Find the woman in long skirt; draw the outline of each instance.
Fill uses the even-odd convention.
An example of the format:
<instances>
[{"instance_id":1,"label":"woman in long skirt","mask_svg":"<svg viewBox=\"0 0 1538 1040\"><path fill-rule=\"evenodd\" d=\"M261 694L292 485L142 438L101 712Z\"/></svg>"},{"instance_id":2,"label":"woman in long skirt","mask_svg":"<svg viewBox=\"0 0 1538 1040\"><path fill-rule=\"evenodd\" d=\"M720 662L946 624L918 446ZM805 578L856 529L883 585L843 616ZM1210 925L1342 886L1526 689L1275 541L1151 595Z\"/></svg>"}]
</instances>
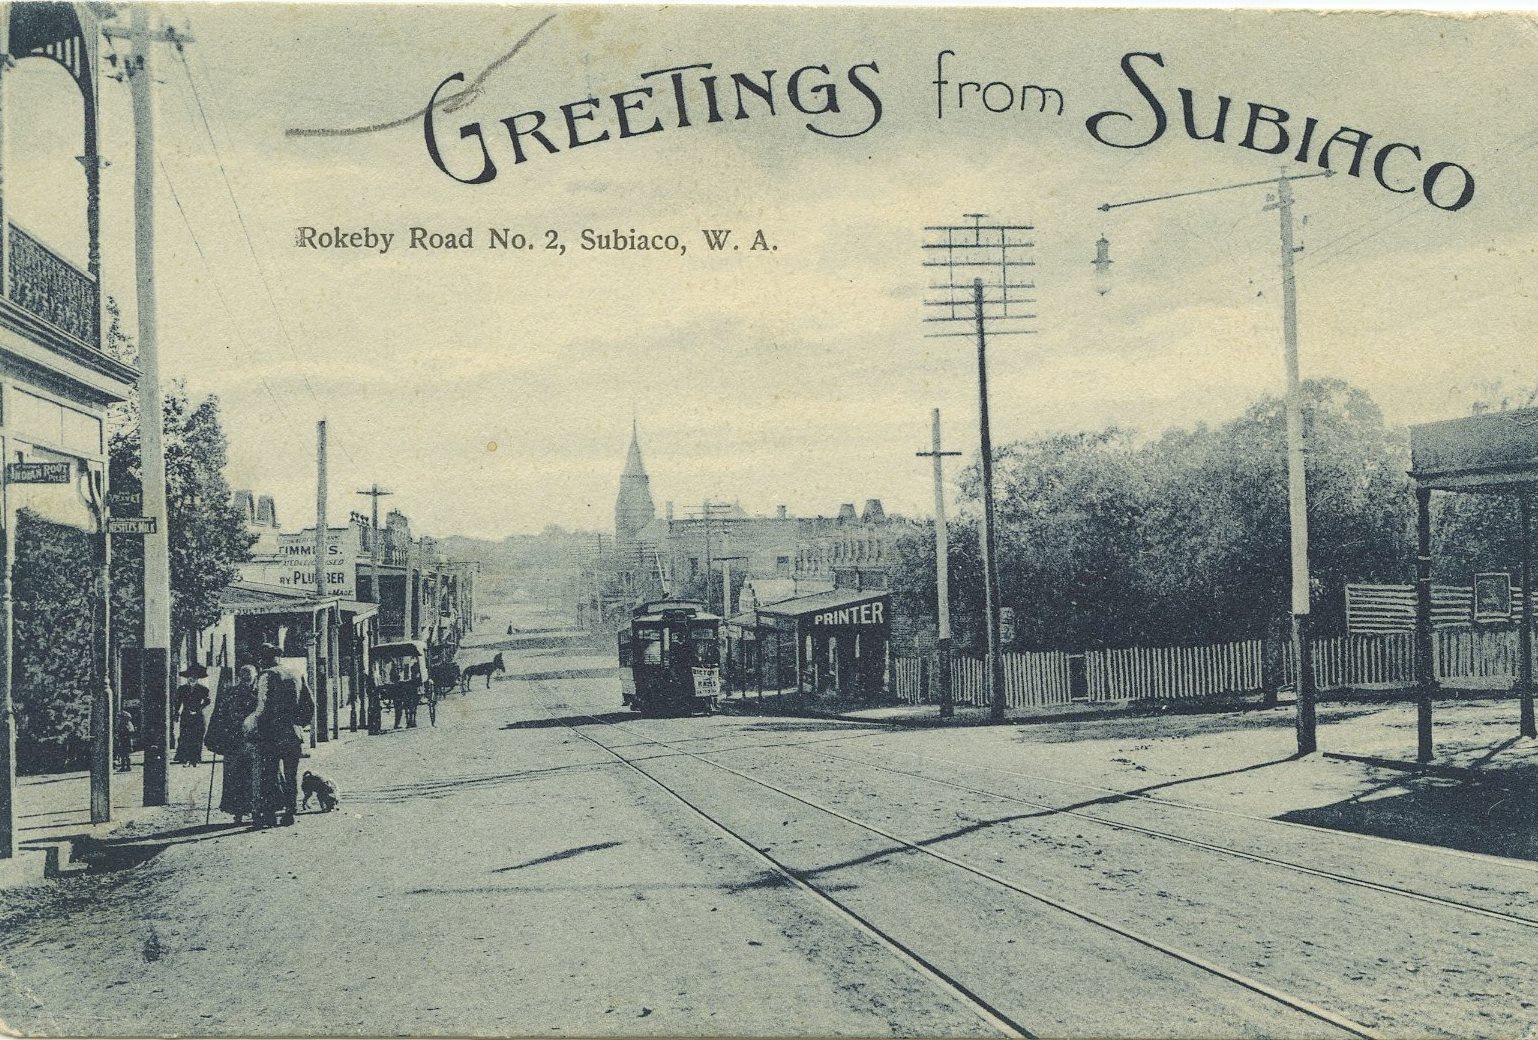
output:
<instances>
[{"instance_id":1,"label":"woman in long skirt","mask_svg":"<svg viewBox=\"0 0 1538 1040\"><path fill-rule=\"evenodd\" d=\"M242 722L256 709L256 670L248 665L240 668L234 681L223 688L215 702L205 744L211 751L224 756L220 810L232 816L237 824L252 813L253 791L256 775L254 752L243 731Z\"/></svg>"},{"instance_id":2,"label":"woman in long skirt","mask_svg":"<svg viewBox=\"0 0 1538 1040\"><path fill-rule=\"evenodd\" d=\"M211 700L208 688L203 681L207 677L208 671L202 664L194 663L179 674L188 681L178 688L176 701L179 723L176 761L187 766L201 765L206 727L205 711Z\"/></svg>"}]
</instances>

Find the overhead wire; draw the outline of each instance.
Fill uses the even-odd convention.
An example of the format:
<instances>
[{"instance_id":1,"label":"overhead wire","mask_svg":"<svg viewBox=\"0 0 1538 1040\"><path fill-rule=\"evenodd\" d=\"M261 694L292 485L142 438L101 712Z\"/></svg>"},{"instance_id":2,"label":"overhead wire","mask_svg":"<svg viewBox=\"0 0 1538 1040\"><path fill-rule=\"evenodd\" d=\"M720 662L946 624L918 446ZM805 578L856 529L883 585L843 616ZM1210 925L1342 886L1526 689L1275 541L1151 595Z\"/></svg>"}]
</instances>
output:
<instances>
[{"instance_id":1,"label":"overhead wire","mask_svg":"<svg viewBox=\"0 0 1538 1040\"><path fill-rule=\"evenodd\" d=\"M183 46L178 42L175 48L200 122L209 144L227 196L235 213L242 238L256 270L273 317L273 322L290 353L298 364L301 380L321 415L326 409L309 376L309 363L300 353L289 331L278 303L267 268L254 244L244 212L234 188L204 102ZM358 464L342 438L333 436L334 441L351 463Z\"/></svg>"}]
</instances>

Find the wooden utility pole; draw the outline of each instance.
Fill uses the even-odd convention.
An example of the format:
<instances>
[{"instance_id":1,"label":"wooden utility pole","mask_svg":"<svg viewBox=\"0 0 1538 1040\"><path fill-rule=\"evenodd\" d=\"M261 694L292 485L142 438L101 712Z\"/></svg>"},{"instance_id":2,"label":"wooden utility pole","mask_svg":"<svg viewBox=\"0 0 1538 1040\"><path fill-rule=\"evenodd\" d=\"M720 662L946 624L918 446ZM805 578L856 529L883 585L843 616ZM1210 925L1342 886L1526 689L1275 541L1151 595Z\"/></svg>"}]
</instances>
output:
<instances>
[{"instance_id":1,"label":"wooden utility pole","mask_svg":"<svg viewBox=\"0 0 1538 1040\"><path fill-rule=\"evenodd\" d=\"M1530 491L1525 488L1519 492L1520 576L1521 590L1519 647L1520 733L1523 737L1538 737L1538 720L1535 720L1532 627L1533 623L1532 590L1531 530L1532 526Z\"/></svg>"},{"instance_id":2,"label":"wooden utility pole","mask_svg":"<svg viewBox=\"0 0 1538 1040\"><path fill-rule=\"evenodd\" d=\"M721 666L723 681L723 693L729 693L730 689L726 678L731 646L727 622L733 614L731 586L731 564L738 561L747 562L748 556L721 556L716 559L722 566L722 574L723 592Z\"/></svg>"},{"instance_id":3,"label":"wooden utility pole","mask_svg":"<svg viewBox=\"0 0 1538 1040\"><path fill-rule=\"evenodd\" d=\"M371 602L380 606L379 585L379 498L391 496L394 492L381 488L376 482L369 489L359 490L356 494L369 497L371 501L370 540L370 564L368 585Z\"/></svg>"},{"instance_id":4,"label":"wooden utility pole","mask_svg":"<svg viewBox=\"0 0 1538 1040\"><path fill-rule=\"evenodd\" d=\"M326 597L328 535L327 524L327 426L325 418L316 424L317 448L316 528L314 543L316 597L322 600ZM327 670L330 666L330 612L324 612L325 624L317 626L316 636L314 714L310 740L312 744L330 739L327 726L331 706L325 702L330 693Z\"/></svg>"},{"instance_id":5,"label":"wooden utility pole","mask_svg":"<svg viewBox=\"0 0 1538 1040\"><path fill-rule=\"evenodd\" d=\"M987 374L983 280L979 278L973 284L976 313L981 471L983 506L983 528L982 551L985 576L985 600L988 664L990 680L990 717L1001 722L1005 713L1005 696L1003 662L1001 654L999 622L999 589L994 507L991 436Z\"/></svg>"},{"instance_id":6,"label":"wooden utility pole","mask_svg":"<svg viewBox=\"0 0 1538 1040\"><path fill-rule=\"evenodd\" d=\"M1415 491L1417 512L1416 607L1414 658L1417 708L1417 757L1419 762L1429 762L1433 755L1433 734L1432 703L1436 690L1434 631L1432 623L1432 579L1430 487L1418 486Z\"/></svg>"},{"instance_id":7,"label":"wooden utility pole","mask_svg":"<svg viewBox=\"0 0 1538 1040\"><path fill-rule=\"evenodd\" d=\"M376 629L383 622L379 613L382 609L379 585L379 499L393 494L375 483L368 489L355 492L370 498L371 502L370 536L369 599L376 607L374 622ZM381 706L371 675L363 674L364 690L359 694L366 694L366 727L369 734L379 735L382 730Z\"/></svg>"},{"instance_id":8,"label":"wooden utility pole","mask_svg":"<svg viewBox=\"0 0 1538 1040\"><path fill-rule=\"evenodd\" d=\"M1283 298L1284 358L1286 382L1286 416L1291 573L1292 639L1297 666L1296 693L1296 729L1298 754L1307 754L1317 750L1316 694L1310 633L1310 586L1305 455L1298 353L1296 292L1294 271L1293 194L1288 178L1284 176L1277 180L1276 201L1264 208L1278 211Z\"/></svg>"},{"instance_id":9,"label":"wooden utility pole","mask_svg":"<svg viewBox=\"0 0 1538 1040\"><path fill-rule=\"evenodd\" d=\"M95 537L97 576L99 591L97 607L99 622L96 629L96 641L101 673L93 682L90 739L90 815L93 825L111 821L115 715L111 665L111 538L108 528L110 509L106 496L107 472L103 467L97 516L100 529Z\"/></svg>"},{"instance_id":10,"label":"wooden utility pole","mask_svg":"<svg viewBox=\"0 0 1538 1040\"><path fill-rule=\"evenodd\" d=\"M1310 583L1308 553L1306 454L1298 355L1297 311L1294 257L1300 247L1295 246L1292 210L1294 199L1291 182L1333 175L1333 171L1326 171L1231 184L1100 205L1101 212L1129 206L1225 191L1275 185L1276 193L1262 211L1277 210L1279 218L1283 311L1286 429L1288 465L1288 503L1290 534L1292 648L1296 667L1296 731L1298 754L1307 754L1317 750L1316 691L1310 632Z\"/></svg>"},{"instance_id":11,"label":"wooden utility pole","mask_svg":"<svg viewBox=\"0 0 1538 1040\"><path fill-rule=\"evenodd\" d=\"M1036 266L1028 257L1035 243L1019 238L1020 233L1033 230L1032 225L983 225L984 214L965 214L972 224L926 227L931 238L923 244L928 256L923 265L936 271L945 281L930 284L924 306L936 309L923 319L928 322L961 322L974 325L974 331L931 333L931 337L976 336L983 518L980 542L984 567L988 694L991 719L1002 722L1007 707L999 624L999 593L992 470L993 466L986 353L987 335L1017 335L1034 333L1035 328L1005 327L1011 323L1036 319L1035 314L1023 309L1036 301L1022 292L1035 290L1034 282L1015 281L1019 269ZM974 268L997 280L969 276Z\"/></svg>"},{"instance_id":12,"label":"wooden utility pole","mask_svg":"<svg viewBox=\"0 0 1538 1040\"><path fill-rule=\"evenodd\" d=\"M142 513L156 522L154 532L144 535L142 705L144 728L143 803L148 806L163 805L169 801L168 768L170 727L171 603L167 505L155 281L155 198L154 105L150 56L153 43L173 41L165 31L150 32L146 4L130 6L130 28L125 35L131 47L125 72L130 91L134 124L135 258L141 450Z\"/></svg>"},{"instance_id":13,"label":"wooden utility pole","mask_svg":"<svg viewBox=\"0 0 1538 1040\"><path fill-rule=\"evenodd\" d=\"M935 669L937 673L940 692L940 716L951 717L954 712L953 694L949 666L952 635L951 631L948 584L948 527L946 514L943 463L944 457L957 457L963 453L956 451L947 452L942 450L940 409L932 410L932 445L929 451L916 453L916 457L931 458L933 475L936 540L937 637Z\"/></svg>"}]
</instances>

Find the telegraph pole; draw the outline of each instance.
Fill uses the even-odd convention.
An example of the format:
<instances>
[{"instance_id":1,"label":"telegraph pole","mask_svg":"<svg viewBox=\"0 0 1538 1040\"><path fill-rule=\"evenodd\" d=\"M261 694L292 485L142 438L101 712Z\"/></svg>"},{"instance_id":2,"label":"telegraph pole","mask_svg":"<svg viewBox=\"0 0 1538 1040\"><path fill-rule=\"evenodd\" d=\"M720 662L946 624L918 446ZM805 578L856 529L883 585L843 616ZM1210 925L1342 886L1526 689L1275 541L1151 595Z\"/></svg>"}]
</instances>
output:
<instances>
[{"instance_id":1,"label":"telegraph pole","mask_svg":"<svg viewBox=\"0 0 1538 1040\"><path fill-rule=\"evenodd\" d=\"M391 492L374 483L367 489L355 492L371 499L369 588L370 602L374 603L377 611L383 610L379 593L379 498L390 496ZM364 680L367 699L365 708L367 732L376 736L382 732L381 707L376 689L371 676L365 676ZM376 625L382 621L376 611Z\"/></svg>"},{"instance_id":2,"label":"telegraph pole","mask_svg":"<svg viewBox=\"0 0 1538 1040\"><path fill-rule=\"evenodd\" d=\"M171 595L163 429L163 397L160 383L155 286L155 203L154 105L150 56L153 42L181 44L191 38L163 30L150 31L145 4L131 5L129 31L106 29L108 38L127 38L131 49L124 72L130 91L135 132L135 262L137 306L137 332L141 374L138 385L140 411L142 514L155 520L154 530L143 537L144 566L142 687L145 741L143 802L147 807L168 803L168 761L170 722Z\"/></svg>"},{"instance_id":3,"label":"telegraph pole","mask_svg":"<svg viewBox=\"0 0 1538 1040\"><path fill-rule=\"evenodd\" d=\"M917 457L930 458L932 462L935 506L937 610L937 639L935 667L939 674L940 704L940 717L951 717L954 713L953 694L950 676L949 661L952 635L950 623L948 565L948 529L945 506L943 458L963 455L958 451L942 451L940 409L932 410L932 443L930 451L916 453Z\"/></svg>"},{"instance_id":4,"label":"telegraph pole","mask_svg":"<svg viewBox=\"0 0 1538 1040\"><path fill-rule=\"evenodd\" d=\"M1294 245L1292 181L1331 176L1333 171L1325 171L1253 181L1100 205L1101 212L1128 206L1260 186L1275 186L1275 194L1262 211L1276 210L1279 218L1283 321L1291 581L1291 638L1296 666L1296 735L1299 755L1317 751L1316 690L1310 634L1310 577L1309 573L1305 447L1298 354L1296 289L1293 257L1300 248Z\"/></svg>"},{"instance_id":5,"label":"telegraph pole","mask_svg":"<svg viewBox=\"0 0 1538 1040\"><path fill-rule=\"evenodd\" d=\"M1009 323L1034 319L1036 315L1020 309L1036 301L1020 292L1035 289L1034 282L1014 282L1016 269L1035 266L1034 261L1024 258L1035 243L1018 238L1020 233L1033 230L1029 225L983 225L984 214L965 214L972 224L926 227L927 234L925 267L934 269L945 281L930 284L924 306L936 309L925 316L925 322L962 322L975 325L975 331L930 333L933 338L976 335L983 518L981 542L983 560L990 715L995 722L1004 720L1006 696L999 624L999 594L986 350L988 335L1031 334L1032 328L1006 327ZM997 279L985 281L985 274Z\"/></svg>"},{"instance_id":6,"label":"telegraph pole","mask_svg":"<svg viewBox=\"0 0 1538 1040\"><path fill-rule=\"evenodd\" d=\"M379 499L394 494L375 483L370 488L357 491L358 495L369 497L371 501L370 540L370 563L368 587L370 591L370 601L380 606L378 581L379 559Z\"/></svg>"},{"instance_id":7,"label":"telegraph pole","mask_svg":"<svg viewBox=\"0 0 1538 1040\"><path fill-rule=\"evenodd\" d=\"M727 674L726 666L730 659L730 640L727 622L733 614L731 599L731 568L733 562L748 560L747 556L721 556L716 558L722 567L723 601L722 617L723 621L722 661L723 693L730 693L726 678Z\"/></svg>"},{"instance_id":8,"label":"telegraph pole","mask_svg":"<svg viewBox=\"0 0 1538 1040\"><path fill-rule=\"evenodd\" d=\"M316 424L317 448L316 529L314 541L316 599L324 599L326 594L328 532L327 527L327 421L321 418ZM329 738L326 726L331 709L329 703L322 707L330 693L327 670L330 666L330 614L325 612L314 617L325 617L325 623L312 622L312 635L316 642L316 687L313 698L314 715L310 738L311 745Z\"/></svg>"},{"instance_id":9,"label":"telegraph pole","mask_svg":"<svg viewBox=\"0 0 1538 1040\"><path fill-rule=\"evenodd\" d=\"M1286 372L1286 415L1291 572L1292 640L1297 661L1296 722L1298 754L1317 751L1316 694L1310 634L1310 588L1305 453L1297 333L1297 315L1294 261L1293 193L1287 177L1278 179L1276 201L1264 208L1278 211L1283 300L1284 361Z\"/></svg>"}]
</instances>

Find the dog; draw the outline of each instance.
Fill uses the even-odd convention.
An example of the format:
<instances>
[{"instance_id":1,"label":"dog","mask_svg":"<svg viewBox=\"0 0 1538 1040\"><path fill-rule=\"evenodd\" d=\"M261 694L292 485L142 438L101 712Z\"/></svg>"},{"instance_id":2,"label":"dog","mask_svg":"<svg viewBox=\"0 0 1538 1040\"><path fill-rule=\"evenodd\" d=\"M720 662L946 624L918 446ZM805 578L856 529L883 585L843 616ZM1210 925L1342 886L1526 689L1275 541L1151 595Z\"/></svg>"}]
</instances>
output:
<instances>
[{"instance_id":1,"label":"dog","mask_svg":"<svg viewBox=\"0 0 1538 1040\"><path fill-rule=\"evenodd\" d=\"M329 812L334 810L340 801L334 783L310 771L305 771L301 778L301 789L303 793L301 808L307 808L312 797L316 798L322 812Z\"/></svg>"}]
</instances>

